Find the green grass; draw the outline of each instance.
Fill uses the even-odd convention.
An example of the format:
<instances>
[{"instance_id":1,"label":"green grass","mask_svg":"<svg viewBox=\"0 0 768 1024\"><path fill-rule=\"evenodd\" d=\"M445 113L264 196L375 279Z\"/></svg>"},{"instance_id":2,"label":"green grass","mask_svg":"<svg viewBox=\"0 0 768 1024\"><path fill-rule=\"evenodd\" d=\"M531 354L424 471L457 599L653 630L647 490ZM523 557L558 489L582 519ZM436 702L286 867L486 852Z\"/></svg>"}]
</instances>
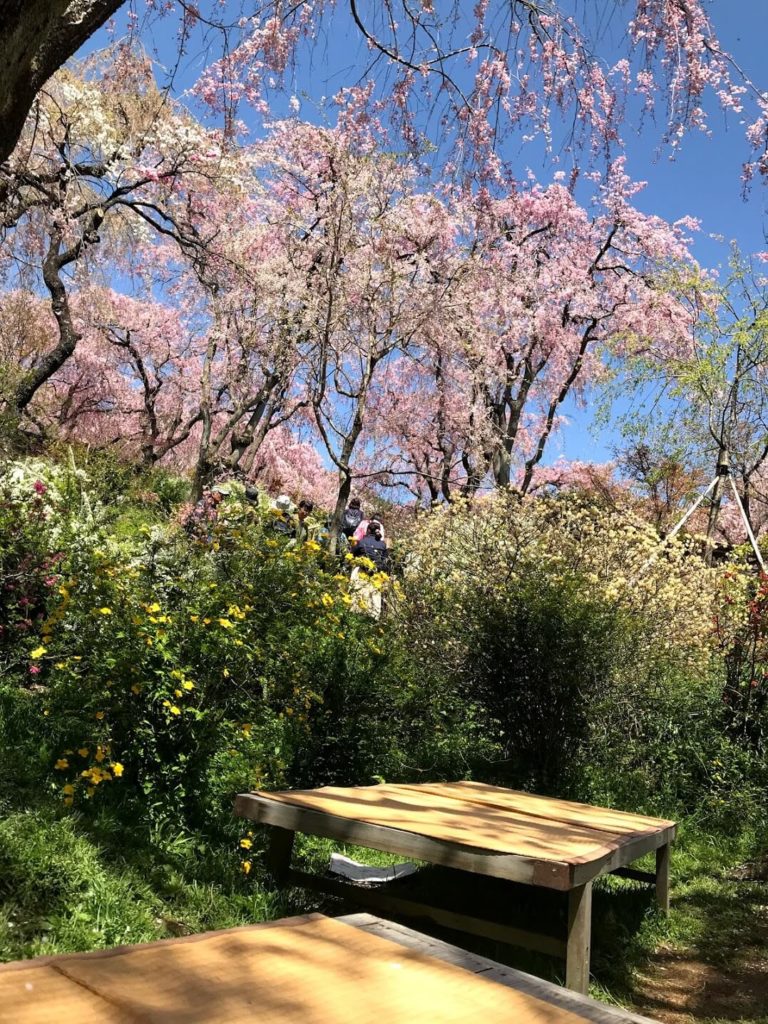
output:
<instances>
[{"instance_id":1,"label":"green grass","mask_svg":"<svg viewBox=\"0 0 768 1024\"><path fill-rule=\"evenodd\" d=\"M114 819L101 820L89 827L81 818L46 809L10 813L0 824L0 959L8 960L53 953L87 950L156 939L272 919L289 911L286 898L267 887L260 878L245 879L234 847L209 846L199 837L157 831L146 837L118 827Z\"/></svg>"}]
</instances>

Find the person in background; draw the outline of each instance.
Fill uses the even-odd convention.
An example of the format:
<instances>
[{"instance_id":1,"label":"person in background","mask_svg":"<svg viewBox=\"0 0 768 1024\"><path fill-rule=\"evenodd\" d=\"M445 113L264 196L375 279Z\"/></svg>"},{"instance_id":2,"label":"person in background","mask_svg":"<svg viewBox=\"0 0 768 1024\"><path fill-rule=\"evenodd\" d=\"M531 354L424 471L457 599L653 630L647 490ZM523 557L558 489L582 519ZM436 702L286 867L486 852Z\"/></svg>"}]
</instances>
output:
<instances>
[{"instance_id":1,"label":"person in background","mask_svg":"<svg viewBox=\"0 0 768 1024\"><path fill-rule=\"evenodd\" d=\"M184 527L189 536L201 542L211 542L213 530L219 518L219 507L224 498L230 494L230 488L225 484L215 484L209 489L205 489L201 497L191 510L184 523Z\"/></svg>"},{"instance_id":2,"label":"person in background","mask_svg":"<svg viewBox=\"0 0 768 1024\"><path fill-rule=\"evenodd\" d=\"M358 543L366 537L369 525L373 522L377 524L382 540L385 540L384 528L379 520L373 519L362 518L359 524L353 532L350 543L353 546Z\"/></svg>"},{"instance_id":3,"label":"person in background","mask_svg":"<svg viewBox=\"0 0 768 1024\"><path fill-rule=\"evenodd\" d=\"M355 557L364 557L370 559L380 572L387 572L389 564L389 555L387 546L383 536L382 524L377 520L370 520L367 524L365 535L353 545L352 552Z\"/></svg>"},{"instance_id":4,"label":"person in background","mask_svg":"<svg viewBox=\"0 0 768 1024\"><path fill-rule=\"evenodd\" d=\"M228 497L231 493L231 488L229 484L223 483L218 483L211 486L210 491L216 502L217 507L225 497Z\"/></svg>"},{"instance_id":5,"label":"person in background","mask_svg":"<svg viewBox=\"0 0 768 1024\"><path fill-rule=\"evenodd\" d=\"M383 606L383 594L381 580L363 566L358 564L353 567L350 582L351 610L368 616L376 620L381 617ZM389 558L387 546L382 537L381 524L376 520L371 520L368 524L365 536L353 545L352 552L355 557L368 559L375 567L377 573L387 573L389 569Z\"/></svg>"},{"instance_id":6,"label":"person in background","mask_svg":"<svg viewBox=\"0 0 768 1024\"><path fill-rule=\"evenodd\" d=\"M353 536L363 520L363 514L361 506L361 502L359 498L352 498L349 502L348 506L344 511L341 522L341 533L349 539Z\"/></svg>"},{"instance_id":7,"label":"person in background","mask_svg":"<svg viewBox=\"0 0 768 1024\"><path fill-rule=\"evenodd\" d=\"M307 520L314 510L314 503L307 499L302 499L298 505L294 533L295 540L297 544L302 544L310 539L310 529Z\"/></svg>"},{"instance_id":8,"label":"person in background","mask_svg":"<svg viewBox=\"0 0 768 1024\"><path fill-rule=\"evenodd\" d=\"M270 510L272 517L270 523L271 529L276 533L285 537L293 537L295 534L295 521L293 515L293 504L289 496L282 494L272 504Z\"/></svg>"}]
</instances>

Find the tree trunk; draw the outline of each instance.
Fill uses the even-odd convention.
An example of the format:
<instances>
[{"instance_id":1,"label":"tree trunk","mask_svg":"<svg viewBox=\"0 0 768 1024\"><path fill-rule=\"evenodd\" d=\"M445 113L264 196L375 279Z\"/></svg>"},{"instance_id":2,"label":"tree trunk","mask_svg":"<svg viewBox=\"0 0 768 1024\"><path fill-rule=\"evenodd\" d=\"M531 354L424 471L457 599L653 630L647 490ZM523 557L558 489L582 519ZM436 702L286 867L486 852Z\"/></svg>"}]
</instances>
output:
<instances>
[{"instance_id":1,"label":"tree trunk","mask_svg":"<svg viewBox=\"0 0 768 1024\"><path fill-rule=\"evenodd\" d=\"M742 478L742 491L741 498L745 516L750 528L755 533L755 527L752 521L751 488L751 477L745 474Z\"/></svg>"},{"instance_id":2,"label":"tree trunk","mask_svg":"<svg viewBox=\"0 0 768 1024\"><path fill-rule=\"evenodd\" d=\"M329 552L333 555L337 554L338 541L341 530L342 517L350 498L352 486L352 475L348 469L339 469L339 490L331 521L331 526L328 547Z\"/></svg>"},{"instance_id":3,"label":"tree trunk","mask_svg":"<svg viewBox=\"0 0 768 1024\"><path fill-rule=\"evenodd\" d=\"M511 476L511 454L505 437L494 455L494 475L496 487L501 489L509 487Z\"/></svg>"},{"instance_id":4,"label":"tree trunk","mask_svg":"<svg viewBox=\"0 0 768 1024\"><path fill-rule=\"evenodd\" d=\"M261 393L255 406L242 429L233 426L230 438L230 453L227 459L227 464L229 471L236 474L247 451L255 447L256 453L261 446L271 426L274 413L273 395L281 381L277 374L266 377Z\"/></svg>"},{"instance_id":5,"label":"tree trunk","mask_svg":"<svg viewBox=\"0 0 768 1024\"><path fill-rule=\"evenodd\" d=\"M60 229L56 229L50 243L43 265L43 279L51 297L51 307L57 323L59 335L58 343L28 372L24 374L9 402L11 415L18 422L37 392L64 363L72 356L81 337L75 329L69 304L67 292L61 277L61 271L63 260L59 253L61 234Z\"/></svg>"},{"instance_id":6,"label":"tree trunk","mask_svg":"<svg viewBox=\"0 0 768 1024\"><path fill-rule=\"evenodd\" d=\"M125 0L0 0L0 165L9 158L15 147L36 95L44 84L115 11L122 6Z\"/></svg>"}]
</instances>

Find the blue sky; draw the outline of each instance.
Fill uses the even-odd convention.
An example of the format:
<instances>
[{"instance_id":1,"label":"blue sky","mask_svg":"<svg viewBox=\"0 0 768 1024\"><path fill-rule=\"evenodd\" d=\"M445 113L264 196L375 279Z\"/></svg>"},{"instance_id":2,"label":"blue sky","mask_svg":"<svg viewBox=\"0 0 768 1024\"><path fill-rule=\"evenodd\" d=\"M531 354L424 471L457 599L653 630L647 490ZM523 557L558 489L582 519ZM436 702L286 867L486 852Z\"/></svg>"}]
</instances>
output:
<instances>
[{"instance_id":1,"label":"blue sky","mask_svg":"<svg viewBox=\"0 0 768 1024\"><path fill-rule=\"evenodd\" d=\"M673 221L690 214L702 223L692 245L694 255L704 267L722 266L727 261L729 242L734 239L746 254L767 248L766 187L757 182L745 200L741 192L741 166L748 152L738 115L723 116L711 96L704 105L710 114L711 138L699 133L689 135L673 160L668 149L658 147L662 126L647 123L641 135L626 130L627 171L633 179L648 181L647 188L635 200L641 209ZM308 97L330 96L343 84L354 84L355 71L367 57L364 45L345 19L338 15L332 20L309 60L298 64L289 91L302 98L301 116L313 120L322 115ZM715 29L722 43L759 87L768 89L768 73L765 66L765 44L768 39L768 0L711 0L708 6ZM552 443L546 462L561 457L601 461L608 459L619 435L611 426L595 427L592 408L578 409L571 403L565 408L571 423ZM148 50L164 65L175 61L176 48L171 19L154 26L143 38ZM207 59L200 46L191 48L181 66L176 81L178 91L192 84ZM543 157L540 145L520 149L515 156L522 168L528 164L541 181L549 180L554 169ZM104 45L108 37L104 30L88 43L88 50ZM287 113L287 97L275 105ZM610 35L605 35L600 46L611 47ZM605 58L612 63L612 54L606 49ZM254 131L259 131L255 121L250 120ZM597 0L582 0L588 5Z\"/></svg>"}]
</instances>

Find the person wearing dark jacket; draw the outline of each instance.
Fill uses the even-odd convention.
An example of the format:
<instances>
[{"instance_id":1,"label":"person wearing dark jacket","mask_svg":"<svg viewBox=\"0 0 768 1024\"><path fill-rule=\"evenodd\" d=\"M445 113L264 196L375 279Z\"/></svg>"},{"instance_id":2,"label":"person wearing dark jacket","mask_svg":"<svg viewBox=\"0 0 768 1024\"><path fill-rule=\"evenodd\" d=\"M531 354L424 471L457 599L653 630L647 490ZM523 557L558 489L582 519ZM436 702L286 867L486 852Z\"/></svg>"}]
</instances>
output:
<instances>
[{"instance_id":1,"label":"person wearing dark jacket","mask_svg":"<svg viewBox=\"0 0 768 1024\"><path fill-rule=\"evenodd\" d=\"M363 514L361 506L361 502L359 498L352 498L349 503L348 507L344 510L341 523L341 533L350 540L358 528L363 519Z\"/></svg>"},{"instance_id":2,"label":"person wearing dark jacket","mask_svg":"<svg viewBox=\"0 0 768 1024\"><path fill-rule=\"evenodd\" d=\"M365 535L354 545L352 552L354 556L367 558L374 563L378 571L387 572L389 561L388 547L382 537L381 524L376 520L370 520Z\"/></svg>"}]
</instances>

